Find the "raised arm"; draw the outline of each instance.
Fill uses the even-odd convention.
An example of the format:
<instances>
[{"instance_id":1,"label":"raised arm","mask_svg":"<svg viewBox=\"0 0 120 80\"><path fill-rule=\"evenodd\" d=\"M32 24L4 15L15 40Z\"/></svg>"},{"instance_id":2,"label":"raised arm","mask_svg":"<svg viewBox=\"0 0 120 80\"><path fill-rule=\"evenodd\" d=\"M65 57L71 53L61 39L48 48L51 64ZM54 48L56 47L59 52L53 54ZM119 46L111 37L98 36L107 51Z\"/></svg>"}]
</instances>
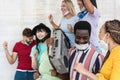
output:
<instances>
[{"instance_id":1,"label":"raised arm","mask_svg":"<svg viewBox=\"0 0 120 80\"><path fill-rule=\"evenodd\" d=\"M90 0L83 0L84 4L85 8L86 6L87 11L91 13L92 14L94 14L94 6L91 2Z\"/></svg>"},{"instance_id":2,"label":"raised arm","mask_svg":"<svg viewBox=\"0 0 120 80\"><path fill-rule=\"evenodd\" d=\"M8 43L5 41L3 44L3 46L6 56L7 59L10 64L14 64L16 60L18 55L17 54L16 52L13 52L11 56L8 50Z\"/></svg>"},{"instance_id":3,"label":"raised arm","mask_svg":"<svg viewBox=\"0 0 120 80\"><path fill-rule=\"evenodd\" d=\"M55 29L59 29L59 27L53 20L53 16L50 14L48 18L50 23L51 23L51 24Z\"/></svg>"}]
</instances>

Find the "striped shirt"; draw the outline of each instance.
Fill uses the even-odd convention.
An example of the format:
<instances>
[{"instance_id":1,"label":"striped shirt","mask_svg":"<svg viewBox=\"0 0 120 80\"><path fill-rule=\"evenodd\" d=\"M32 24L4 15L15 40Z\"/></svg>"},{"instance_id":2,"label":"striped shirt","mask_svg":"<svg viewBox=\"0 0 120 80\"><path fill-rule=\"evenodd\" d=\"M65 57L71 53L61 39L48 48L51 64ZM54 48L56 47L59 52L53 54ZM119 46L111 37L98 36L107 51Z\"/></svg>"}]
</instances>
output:
<instances>
[{"instance_id":1,"label":"striped shirt","mask_svg":"<svg viewBox=\"0 0 120 80\"><path fill-rule=\"evenodd\" d=\"M91 45L89 45L89 47L83 51L77 50L75 46L71 48L69 52L70 56L69 63L70 76L70 80L89 80L86 76L82 75L76 71L74 69L74 64L77 63L82 63L85 68L95 74L100 71L98 70L101 68L102 62L104 58L104 56L98 53L96 49Z\"/></svg>"}]
</instances>

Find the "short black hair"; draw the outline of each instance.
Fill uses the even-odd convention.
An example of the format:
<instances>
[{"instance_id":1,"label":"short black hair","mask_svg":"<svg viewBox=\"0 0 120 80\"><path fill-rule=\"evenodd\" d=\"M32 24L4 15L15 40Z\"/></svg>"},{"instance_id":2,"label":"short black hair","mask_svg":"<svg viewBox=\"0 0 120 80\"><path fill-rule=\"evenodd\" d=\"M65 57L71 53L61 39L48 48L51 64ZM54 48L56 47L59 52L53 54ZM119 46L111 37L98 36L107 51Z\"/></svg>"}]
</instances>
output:
<instances>
[{"instance_id":1,"label":"short black hair","mask_svg":"<svg viewBox=\"0 0 120 80\"><path fill-rule=\"evenodd\" d=\"M28 37L32 37L33 36L32 31L30 28L25 28L22 33L22 35Z\"/></svg>"},{"instance_id":2,"label":"short black hair","mask_svg":"<svg viewBox=\"0 0 120 80\"><path fill-rule=\"evenodd\" d=\"M75 24L74 29L74 34L76 34L76 30L78 29L83 30L88 30L90 36L91 34L91 26L89 22L85 21L79 21Z\"/></svg>"}]
</instances>

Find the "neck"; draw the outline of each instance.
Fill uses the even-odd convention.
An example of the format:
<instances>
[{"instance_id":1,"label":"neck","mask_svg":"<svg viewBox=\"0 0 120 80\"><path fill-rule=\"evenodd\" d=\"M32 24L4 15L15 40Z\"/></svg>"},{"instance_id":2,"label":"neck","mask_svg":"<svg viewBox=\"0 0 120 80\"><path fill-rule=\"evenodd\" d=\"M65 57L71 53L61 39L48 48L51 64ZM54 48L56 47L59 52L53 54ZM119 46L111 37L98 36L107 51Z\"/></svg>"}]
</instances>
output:
<instances>
[{"instance_id":1,"label":"neck","mask_svg":"<svg viewBox=\"0 0 120 80\"><path fill-rule=\"evenodd\" d=\"M45 40L44 42L39 42L42 44L47 44Z\"/></svg>"},{"instance_id":2,"label":"neck","mask_svg":"<svg viewBox=\"0 0 120 80\"><path fill-rule=\"evenodd\" d=\"M69 13L69 14L65 16L67 19L71 19L69 18L73 17L73 15Z\"/></svg>"},{"instance_id":3,"label":"neck","mask_svg":"<svg viewBox=\"0 0 120 80\"><path fill-rule=\"evenodd\" d=\"M113 49L118 46L119 46L119 44L112 42L114 43L112 43L108 45L109 47L110 53L112 50Z\"/></svg>"},{"instance_id":4,"label":"neck","mask_svg":"<svg viewBox=\"0 0 120 80\"><path fill-rule=\"evenodd\" d=\"M24 44L25 42L24 38L23 40L20 41Z\"/></svg>"}]
</instances>

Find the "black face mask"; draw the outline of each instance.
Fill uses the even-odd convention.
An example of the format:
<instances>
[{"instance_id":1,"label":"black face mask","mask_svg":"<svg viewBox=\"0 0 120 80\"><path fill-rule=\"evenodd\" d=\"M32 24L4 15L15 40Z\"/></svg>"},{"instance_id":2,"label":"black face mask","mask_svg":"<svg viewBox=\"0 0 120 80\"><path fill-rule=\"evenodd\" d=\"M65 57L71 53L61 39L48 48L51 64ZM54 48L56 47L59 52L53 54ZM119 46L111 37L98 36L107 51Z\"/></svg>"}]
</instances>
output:
<instances>
[{"instance_id":1,"label":"black face mask","mask_svg":"<svg viewBox=\"0 0 120 80\"><path fill-rule=\"evenodd\" d=\"M45 40L49 38L49 34L47 34L43 39L39 40L39 41L43 43Z\"/></svg>"},{"instance_id":2,"label":"black face mask","mask_svg":"<svg viewBox=\"0 0 120 80\"><path fill-rule=\"evenodd\" d=\"M25 45L29 46L31 42L27 41L26 40Z\"/></svg>"},{"instance_id":3,"label":"black face mask","mask_svg":"<svg viewBox=\"0 0 120 80\"><path fill-rule=\"evenodd\" d=\"M46 42L44 41L50 37L50 36L49 32L43 39L39 40L36 35L36 49L38 50L38 54L40 52L38 48L38 44L41 43Z\"/></svg>"}]
</instances>

